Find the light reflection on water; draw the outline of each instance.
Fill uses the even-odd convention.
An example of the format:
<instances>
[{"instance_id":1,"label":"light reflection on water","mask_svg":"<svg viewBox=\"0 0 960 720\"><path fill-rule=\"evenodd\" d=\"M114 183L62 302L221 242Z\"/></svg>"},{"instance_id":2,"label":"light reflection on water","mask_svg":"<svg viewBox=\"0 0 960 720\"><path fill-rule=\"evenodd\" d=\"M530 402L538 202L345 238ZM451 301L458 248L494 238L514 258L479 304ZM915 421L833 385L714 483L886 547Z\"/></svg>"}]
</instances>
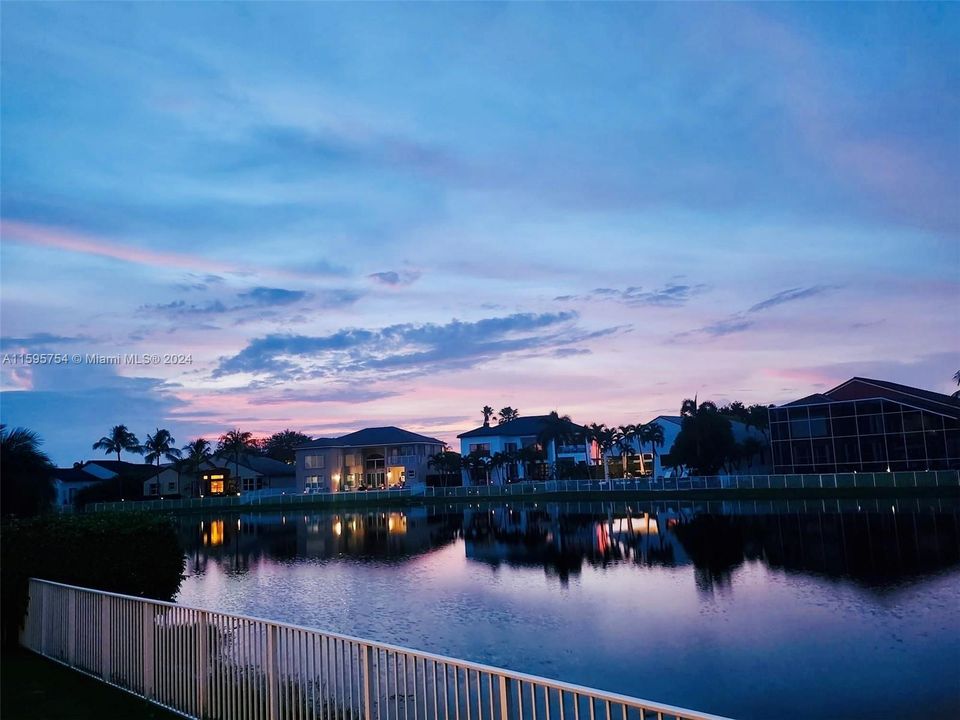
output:
<instances>
[{"instance_id":1,"label":"light reflection on water","mask_svg":"<svg viewBox=\"0 0 960 720\"><path fill-rule=\"evenodd\" d=\"M960 717L960 511L954 499L720 503L503 504L331 513L264 513L180 518L181 536L188 555L188 576L177 599L182 603L281 620L435 652L740 718L843 717Z\"/></svg>"}]
</instances>

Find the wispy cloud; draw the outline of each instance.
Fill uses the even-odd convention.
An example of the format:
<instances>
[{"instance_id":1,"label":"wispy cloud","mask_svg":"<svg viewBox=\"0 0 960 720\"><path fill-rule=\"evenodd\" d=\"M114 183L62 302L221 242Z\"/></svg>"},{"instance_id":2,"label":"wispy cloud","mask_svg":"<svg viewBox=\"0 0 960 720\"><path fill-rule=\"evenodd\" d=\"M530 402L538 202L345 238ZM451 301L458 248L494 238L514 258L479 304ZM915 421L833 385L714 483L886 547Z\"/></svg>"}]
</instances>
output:
<instances>
[{"instance_id":1,"label":"wispy cloud","mask_svg":"<svg viewBox=\"0 0 960 720\"><path fill-rule=\"evenodd\" d=\"M615 301L631 306L678 307L687 303L695 296L707 290L708 286L704 284L689 285L685 284L669 283L660 288L645 289L641 286L631 286L624 289L604 288L597 288L584 295L565 295L554 297L555 300L564 302L589 300L598 301Z\"/></svg>"},{"instance_id":2,"label":"wispy cloud","mask_svg":"<svg viewBox=\"0 0 960 720\"><path fill-rule=\"evenodd\" d=\"M222 359L213 375L219 377L240 373L250 373L277 380L374 374L379 378L401 375L412 376L446 370L467 368L508 355L539 350L568 347L616 331L610 328L589 332L576 327L577 314L572 312L538 314L522 313L470 322L455 320L445 324L399 324L377 329L347 328L325 336L269 335L252 341L236 355Z\"/></svg>"},{"instance_id":3,"label":"wispy cloud","mask_svg":"<svg viewBox=\"0 0 960 720\"><path fill-rule=\"evenodd\" d=\"M776 306L822 294L831 290L836 289L832 286L824 285L813 285L815 286L793 288L782 291L750 307L746 312L753 313L769 309Z\"/></svg>"},{"instance_id":4,"label":"wispy cloud","mask_svg":"<svg viewBox=\"0 0 960 720\"><path fill-rule=\"evenodd\" d=\"M409 285L416 281L422 274L418 271L384 271L370 274L369 278L381 284L392 286L402 286Z\"/></svg>"},{"instance_id":5,"label":"wispy cloud","mask_svg":"<svg viewBox=\"0 0 960 720\"><path fill-rule=\"evenodd\" d=\"M722 337L744 332L755 326L757 313L763 313L781 305L818 296L837 289L837 286L827 285L813 285L813 286L793 288L781 291L750 306L747 310L733 314L725 318L707 324L697 329L683 332L675 335L674 339L680 340L694 336Z\"/></svg>"},{"instance_id":6,"label":"wispy cloud","mask_svg":"<svg viewBox=\"0 0 960 720\"><path fill-rule=\"evenodd\" d=\"M248 291L239 293L238 296L241 300L247 300L258 306L266 306L287 305L307 298L310 295L304 291L289 290L281 288L259 287L255 287Z\"/></svg>"}]
</instances>

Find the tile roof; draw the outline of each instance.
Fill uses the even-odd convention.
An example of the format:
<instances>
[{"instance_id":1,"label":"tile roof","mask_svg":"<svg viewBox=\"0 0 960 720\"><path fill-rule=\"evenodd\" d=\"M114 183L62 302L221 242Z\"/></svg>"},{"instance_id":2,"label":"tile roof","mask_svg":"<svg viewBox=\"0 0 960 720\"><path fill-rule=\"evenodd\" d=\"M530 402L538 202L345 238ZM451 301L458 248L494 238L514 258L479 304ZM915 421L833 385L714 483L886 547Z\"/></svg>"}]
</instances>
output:
<instances>
[{"instance_id":1,"label":"tile roof","mask_svg":"<svg viewBox=\"0 0 960 720\"><path fill-rule=\"evenodd\" d=\"M297 449L332 447L361 447L383 445L412 444L430 444L443 445L442 440L422 435L393 426L387 426L362 429L337 438L318 438L297 447Z\"/></svg>"},{"instance_id":2,"label":"tile roof","mask_svg":"<svg viewBox=\"0 0 960 720\"><path fill-rule=\"evenodd\" d=\"M523 416L501 424L486 426L482 426L456 436L460 438L485 437L495 437L499 436L512 437L538 436L550 415L537 415L535 416ZM575 423L571 423L574 430L578 432L583 432L587 429Z\"/></svg>"}]
</instances>

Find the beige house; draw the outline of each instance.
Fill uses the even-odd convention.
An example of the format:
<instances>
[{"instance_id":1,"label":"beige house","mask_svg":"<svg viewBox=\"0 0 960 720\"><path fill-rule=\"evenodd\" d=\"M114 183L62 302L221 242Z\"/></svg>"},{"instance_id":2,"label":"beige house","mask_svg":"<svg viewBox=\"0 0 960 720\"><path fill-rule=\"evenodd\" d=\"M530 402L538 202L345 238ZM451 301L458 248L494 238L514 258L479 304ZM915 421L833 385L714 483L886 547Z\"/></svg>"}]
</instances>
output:
<instances>
[{"instance_id":1,"label":"beige house","mask_svg":"<svg viewBox=\"0 0 960 720\"><path fill-rule=\"evenodd\" d=\"M296 477L298 490L303 493L336 492L363 489L387 489L424 485L428 469L428 459L444 449L443 441L392 426L363 429L337 438L319 438L296 448Z\"/></svg>"}]
</instances>

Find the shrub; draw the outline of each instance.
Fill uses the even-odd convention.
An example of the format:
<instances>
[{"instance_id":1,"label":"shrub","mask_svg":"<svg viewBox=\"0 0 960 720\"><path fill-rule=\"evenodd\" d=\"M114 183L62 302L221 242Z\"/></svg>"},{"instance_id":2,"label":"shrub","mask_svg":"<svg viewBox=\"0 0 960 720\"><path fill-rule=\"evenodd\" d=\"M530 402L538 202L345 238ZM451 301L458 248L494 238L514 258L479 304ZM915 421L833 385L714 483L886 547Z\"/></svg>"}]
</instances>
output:
<instances>
[{"instance_id":1,"label":"shrub","mask_svg":"<svg viewBox=\"0 0 960 720\"><path fill-rule=\"evenodd\" d=\"M182 579L186 561L174 527L167 518L153 514L126 512L51 516L25 520L12 520L3 524L0 548L0 591L2 595L3 645L15 644L26 610L28 578L34 577L101 590L168 601L173 599Z\"/></svg>"}]
</instances>

